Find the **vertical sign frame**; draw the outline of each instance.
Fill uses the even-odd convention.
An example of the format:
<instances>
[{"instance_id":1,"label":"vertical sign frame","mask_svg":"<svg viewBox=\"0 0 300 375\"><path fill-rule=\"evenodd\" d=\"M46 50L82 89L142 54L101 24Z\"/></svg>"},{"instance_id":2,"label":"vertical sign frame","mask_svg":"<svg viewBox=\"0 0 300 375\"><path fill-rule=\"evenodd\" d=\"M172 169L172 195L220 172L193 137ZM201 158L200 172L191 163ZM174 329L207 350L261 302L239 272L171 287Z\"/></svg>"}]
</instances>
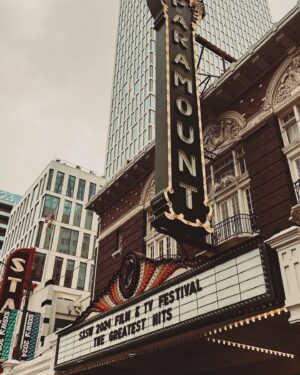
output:
<instances>
[{"instance_id":1,"label":"vertical sign frame","mask_svg":"<svg viewBox=\"0 0 300 375\"><path fill-rule=\"evenodd\" d=\"M156 196L151 202L153 210L153 225L158 231L168 233L175 238L180 237L203 243L204 235L213 231L210 225L211 211L207 204L207 199L204 154L202 131L200 103L199 80L197 73L196 43L195 39L196 29L205 14L203 2L199 0L147 0L150 10L155 21L155 27L157 38L156 54L157 62L157 86L155 171L156 175Z\"/></svg>"}]
</instances>

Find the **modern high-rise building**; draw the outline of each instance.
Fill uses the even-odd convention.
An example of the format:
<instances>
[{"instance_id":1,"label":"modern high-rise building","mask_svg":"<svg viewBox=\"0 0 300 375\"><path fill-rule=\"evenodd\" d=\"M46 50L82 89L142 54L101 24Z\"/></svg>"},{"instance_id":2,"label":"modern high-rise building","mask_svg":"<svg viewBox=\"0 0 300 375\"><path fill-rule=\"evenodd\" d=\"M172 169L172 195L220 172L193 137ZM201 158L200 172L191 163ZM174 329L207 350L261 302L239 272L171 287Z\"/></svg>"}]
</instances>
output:
<instances>
[{"instance_id":1,"label":"modern high-rise building","mask_svg":"<svg viewBox=\"0 0 300 375\"><path fill-rule=\"evenodd\" d=\"M141 150L154 139L155 133L155 32L153 28L153 21L147 6L147 1L125 0L120 2L120 8L113 82L111 110L107 144L106 165L106 178L110 178L114 175ZM200 35L219 48L236 58L240 57L245 51L268 31L271 25L271 17L267 0L254 0L250 2L246 0L205 0L206 15L199 30ZM224 68L222 59L210 51L204 50L200 72L214 76L220 76L223 72Z\"/></svg>"},{"instance_id":2,"label":"modern high-rise building","mask_svg":"<svg viewBox=\"0 0 300 375\"><path fill-rule=\"evenodd\" d=\"M90 293L92 288L94 271L94 261L98 220L94 213L85 209L85 205L104 184L104 178L97 175L94 172L57 159L50 162L26 192L21 200L12 210L2 252L2 262L6 261L4 257L14 249L26 247L36 247L36 254L31 278L37 285L30 297L29 310L42 313L44 320L41 332L41 343L43 344L45 337L75 319L83 308L85 303L89 303Z\"/></svg>"},{"instance_id":3,"label":"modern high-rise building","mask_svg":"<svg viewBox=\"0 0 300 375\"><path fill-rule=\"evenodd\" d=\"M18 195L4 191L0 190L0 251L1 251L3 244L8 224L10 215L13 208L21 199L22 197Z\"/></svg>"}]
</instances>

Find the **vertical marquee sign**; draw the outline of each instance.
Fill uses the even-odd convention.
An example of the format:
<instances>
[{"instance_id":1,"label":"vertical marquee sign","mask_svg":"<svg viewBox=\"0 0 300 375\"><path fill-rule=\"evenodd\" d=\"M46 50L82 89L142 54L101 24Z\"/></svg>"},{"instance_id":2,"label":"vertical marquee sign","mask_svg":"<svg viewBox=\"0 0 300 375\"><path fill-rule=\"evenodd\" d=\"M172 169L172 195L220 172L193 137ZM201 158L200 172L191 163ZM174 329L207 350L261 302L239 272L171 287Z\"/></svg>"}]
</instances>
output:
<instances>
[{"instance_id":1,"label":"vertical marquee sign","mask_svg":"<svg viewBox=\"0 0 300 375\"><path fill-rule=\"evenodd\" d=\"M10 253L7 259L6 259L1 281L0 288L0 312L2 312L6 309L20 309L24 290L28 287L30 280L35 254L35 248L26 248L22 249L17 249Z\"/></svg>"},{"instance_id":2,"label":"vertical marquee sign","mask_svg":"<svg viewBox=\"0 0 300 375\"><path fill-rule=\"evenodd\" d=\"M147 0L150 10L155 21L155 27L157 38L156 46L157 66L156 144L156 163L155 167L156 179L156 195L152 202L153 212L153 225L160 231L166 231L175 237L179 233L186 237L201 238L204 233L212 232L209 221L210 215L210 210L206 204L206 195L204 157L201 121L199 83L197 76L197 65L195 38L196 28L204 16L204 6L201 0Z\"/></svg>"}]
</instances>

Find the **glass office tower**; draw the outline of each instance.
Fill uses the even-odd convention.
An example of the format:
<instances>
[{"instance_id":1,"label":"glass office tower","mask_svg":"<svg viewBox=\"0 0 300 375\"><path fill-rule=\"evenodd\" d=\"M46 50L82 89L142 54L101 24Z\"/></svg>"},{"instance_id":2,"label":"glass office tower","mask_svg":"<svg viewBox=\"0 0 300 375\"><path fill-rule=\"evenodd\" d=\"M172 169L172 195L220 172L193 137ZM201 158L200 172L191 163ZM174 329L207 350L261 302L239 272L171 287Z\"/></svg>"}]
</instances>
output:
<instances>
[{"instance_id":1,"label":"glass office tower","mask_svg":"<svg viewBox=\"0 0 300 375\"><path fill-rule=\"evenodd\" d=\"M111 111L107 144L106 163L106 178L111 178L139 152L153 140L155 135L155 32L152 28L153 21L147 6L146 0L121 0L120 8L113 82ZM200 27L199 34L234 57L238 58L253 44L267 32L271 25L271 17L267 0L205 0L207 14ZM223 72L223 64L220 58L205 49L200 72L220 76Z\"/></svg>"}]
</instances>

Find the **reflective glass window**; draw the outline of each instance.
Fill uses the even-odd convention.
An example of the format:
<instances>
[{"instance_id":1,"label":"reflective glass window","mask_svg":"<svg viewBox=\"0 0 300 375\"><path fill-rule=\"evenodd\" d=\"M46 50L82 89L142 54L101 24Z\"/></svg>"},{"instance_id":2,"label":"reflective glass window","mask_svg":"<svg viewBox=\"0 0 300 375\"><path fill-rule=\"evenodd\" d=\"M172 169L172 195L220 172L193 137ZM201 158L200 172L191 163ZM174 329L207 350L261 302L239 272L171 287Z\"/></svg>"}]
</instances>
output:
<instances>
[{"instance_id":1,"label":"reflective glass window","mask_svg":"<svg viewBox=\"0 0 300 375\"><path fill-rule=\"evenodd\" d=\"M87 268L87 264L85 263L80 263L79 270L78 280L77 285L77 289L82 290L84 290L85 284L86 272Z\"/></svg>"},{"instance_id":2,"label":"reflective glass window","mask_svg":"<svg viewBox=\"0 0 300 375\"><path fill-rule=\"evenodd\" d=\"M92 211L86 210L85 226L85 229L90 230L91 230L92 227L93 213Z\"/></svg>"},{"instance_id":3,"label":"reflective glass window","mask_svg":"<svg viewBox=\"0 0 300 375\"><path fill-rule=\"evenodd\" d=\"M74 194L75 180L77 179L73 176L69 176L67 188L66 194L67 196L72 198Z\"/></svg>"},{"instance_id":4,"label":"reflective glass window","mask_svg":"<svg viewBox=\"0 0 300 375\"><path fill-rule=\"evenodd\" d=\"M64 286L70 288L72 287L73 274L74 272L75 261L71 260L68 259L67 262L65 275L64 282Z\"/></svg>"},{"instance_id":5,"label":"reflective glass window","mask_svg":"<svg viewBox=\"0 0 300 375\"><path fill-rule=\"evenodd\" d=\"M58 171L56 177L55 185L54 190L55 193L60 194L61 194L63 185L64 177L64 173Z\"/></svg>"},{"instance_id":6,"label":"reflective glass window","mask_svg":"<svg viewBox=\"0 0 300 375\"><path fill-rule=\"evenodd\" d=\"M69 201L66 200L64 204L63 216L62 217L62 222L66 224L69 224L70 218L71 213L72 203L73 202Z\"/></svg>"},{"instance_id":7,"label":"reflective glass window","mask_svg":"<svg viewBox=\"0 0 300 375\"><path fill-rule=\"evenodd\" d=\"M52 278L54 282L55 285L60 285L61 274L63 263L63 258L57 257L55 259L54 265Z\"/></svg>"},{"instance_id":8,"label":"reflective glass window","mask_svg":"<svg viewBox=\"0 0 300 375\"><path fill-rule=\"evenodd\" d=\"M44 203L42 215L44 218L48 216L53 212L56 211L57 213L58 209L60 200L58 197L50 196L52 195L46 195L44 199Z\"/></svg>"},{"instance_id":9,"label":"reflective glass window","mask_svg":"<svg viewBox=\"0 0 300 375\"><path fill-rule=\"evenodd\" d=\"M67 254L75 256L76 254L78 239L78 232L65 228L61 228L60 233L57 251L64 254Z\"/></svg>"},{"instance_id":10,"label":"reflective glass window","mask_svg":"<svg viewBox=\"0 0 300 375\"><path fill-rule=\"evenodd\" d=\"M84 234L83 239L81 253L81 257L87 259L88 259L89 252L90 240L90 235L88 234Z\"/></svg>"},{"instance_id":11,"label":"reflective glass window","mask_svg":"<svg viewBox=\"0 0 300 375\"><path fill-rule=\"evenodd\" d=\"M83 201L84 199L85 188L86 182L85 180L80 179L79 181L77 195L77 199Z\"/></svg>"},{"instance_id":12,"label":"reflective glass window","mask_svg":"<svg viewBox=\"0 0 300 375\"><path fill-rule=\"evenodd\" d=\"M90 183L89 189L89 193L88 200L90 200L94 195L95 197L96 191L96 184L94 183Z\"/></svg>"},{"instance_id":13,"label":"reflective glass window","mask_svg":"<svg viewBox=\"0 0 300 375\"><path fill-rule=\"evenodd\" d=\"M32 273L32 280L35 281L39 281L39 283L42 279L42 278L44 267L46 256L46 255L42 253L36 252L33 266Z\"/></svg>"},{"instance_id":14,"label":"reflective glass window","mask_svg":"<svg viewBox=\"0 0 300 375\"><path fill-rule=\"evenodd\" d=\"M78 227L80 226L82 210L82 205L80 204L76 204L75 206L75 210L74 214L73 223L74 226L78 226Z\"/></svg>"}]
</instances>

